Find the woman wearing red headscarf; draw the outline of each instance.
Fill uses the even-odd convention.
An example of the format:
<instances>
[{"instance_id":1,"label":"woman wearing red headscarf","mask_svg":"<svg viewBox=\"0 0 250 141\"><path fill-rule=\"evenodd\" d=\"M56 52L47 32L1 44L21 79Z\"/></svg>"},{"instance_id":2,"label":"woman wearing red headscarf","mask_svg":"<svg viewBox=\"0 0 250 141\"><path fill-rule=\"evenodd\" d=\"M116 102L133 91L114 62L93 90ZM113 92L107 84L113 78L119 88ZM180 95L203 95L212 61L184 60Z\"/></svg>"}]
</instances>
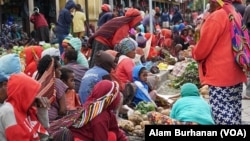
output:
<instances>
[{"instance_id":1,"label":"woman wearing red headscarf","mask_svg":"<svg viewBox=\"0 0 250 141\"><path fill-rule=\"evenodd\" d=\"M43 49L41 46L28 46L30 47L26 47L24 50L25 58L25 64L26 64L25 68L24 73L31 77L32 77L33 73L37 70L37 64L41 57L41 56Z\"/></svg>"},{"instance_id":2,"label":"woman wearing red headscarf","mask_svg":"<svg viewBox=\"0 0 250 141\"><path fill-rule=\"evenodd\" d=\"M103 15L107 12L110 12L111 10L111 6L108 4L103 4L101 7L102 12L99 14L98 19L100 19L102 15Z\"/></svg>"},{"instance_id":3,"label":"woman wearing red headscarf","mask_svg":"<svg viewBox=\"0 0 250 141\"><path fill-rule=\"evenodd\" d=\"M109 105L109 106L100 113L86 124L80 128L70 128L71 132L73 133L74 139L76 141L126 141L128 140L126 136L123 131L119 129L115 113L113 112L117 110L117 109L121 99L119 89L118 91L119 85L115 82L114 82L107 80L102 80L96 84L91 94L88 98L83 107L87 108L94 102L98 99L110 93L116 93L116 97Z\"/></svg>"}]
</instances>

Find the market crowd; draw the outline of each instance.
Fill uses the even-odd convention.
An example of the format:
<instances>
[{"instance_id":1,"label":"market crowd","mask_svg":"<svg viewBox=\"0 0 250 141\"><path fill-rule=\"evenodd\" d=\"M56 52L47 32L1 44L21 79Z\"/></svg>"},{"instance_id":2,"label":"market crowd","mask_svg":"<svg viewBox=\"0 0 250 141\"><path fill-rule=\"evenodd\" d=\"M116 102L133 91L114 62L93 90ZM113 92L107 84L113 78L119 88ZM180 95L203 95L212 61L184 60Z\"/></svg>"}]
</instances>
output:
<instances>
[{"instance_id":1,"label":"market crowd","mask_svg":"<svg viewBox=\"0 0 250 141\"><path fill-rule=\"evenodd\" d=\"M5 141L38 141L54 140L77 141L127 141L126 132L118 126L118 122L127 116L128 111L135 109L137 105L143 102L151 103L155 108L160 106L157 90L159 81L155 74L171 65L176 66L171 71L172 76L182 76L190 60L198 65L197 72L198 82L185 82L179 86L180 96L171 107L171 111L168 116L152 112L147 115L152 124L160 123L154 120L160 117L165 120L162 124L204 125L241 125L242 98L250 99L249 91L248 76L235 62L233 58L230 25L228 14L224 8L228 9L235 19L244 23L250 31L250 1L246 0L246 5L240 0L209 0L206 11L200 12L188 10L182 11L176 6L169 9L154 8L151 14L136 7L125 8L121 7L114 9L108 4L103 4L96 27L92 24L87 24L85 14L80 4L76 4L73 0L67 0L65 7L61 10L56 24L48 24L38 7L34 8L34 12L29 19L34 24L36 32L35 40L40 44L26 46L21 54L9 53L0 57L0 140ZM209 97L208 101L203 98L199 89L207 85ZM42 43L59 44L58 48L43 49ZM150 20L152 16L153 32L150 32ZM158 64L166 62L165 67Z\"/></svg>"}]
</instances>

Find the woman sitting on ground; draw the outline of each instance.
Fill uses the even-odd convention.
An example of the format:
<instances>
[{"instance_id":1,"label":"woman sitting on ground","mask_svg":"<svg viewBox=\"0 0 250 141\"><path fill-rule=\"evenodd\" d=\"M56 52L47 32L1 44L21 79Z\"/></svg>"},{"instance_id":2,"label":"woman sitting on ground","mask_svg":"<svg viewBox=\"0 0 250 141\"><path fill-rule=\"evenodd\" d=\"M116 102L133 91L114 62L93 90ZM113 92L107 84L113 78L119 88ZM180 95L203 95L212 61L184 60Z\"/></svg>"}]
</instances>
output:
<instances>
[{"instance_id":1,"label":"woman sitting on ground","mask_svg":"<svg viewBox=\"0 0 250 141\"><path fill-rule=\"evenodd\" d=\"M124 132L118 127L118 123L114 111L116 112L121 99L121 94L119 90L119 86L116 81L104 80L100 80L94 87L92 92L85 103L76 112L62 118L51 123L51 128L50 126L49 133L53 136L53 140L80 141L88 141L92 140L97 141L128 141L128 140Z\"/></svg>"},{"instance_id":2,"label":"woman sitting on ground","mask_svg":"<svg viewBox=\"0 0 250 141\"><path fill-rule=\"evenodd\" d=\"M50 100L51 106L49 110L49 120L50 122L63 116L66 115L66 108L65 93L68 87L67 86L60 78L61 74L60 69L61 69L61 65L58 60L54 57L51 57L50 55L46 55L39 61L37 69L38 71L36 76L35 79L39 81L42 85L42 86L38 94L38 95L42 96L46 96Z\"/></svg>"}]
</instances>

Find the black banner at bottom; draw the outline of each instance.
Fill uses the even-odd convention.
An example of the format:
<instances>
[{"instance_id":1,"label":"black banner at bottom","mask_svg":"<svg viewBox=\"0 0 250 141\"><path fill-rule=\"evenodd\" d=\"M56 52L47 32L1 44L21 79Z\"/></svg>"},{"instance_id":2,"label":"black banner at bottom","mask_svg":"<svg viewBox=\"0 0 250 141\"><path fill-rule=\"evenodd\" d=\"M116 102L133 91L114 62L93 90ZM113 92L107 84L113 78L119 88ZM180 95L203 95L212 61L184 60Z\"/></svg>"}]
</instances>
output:
<instances>
[{"instance_id":1,"label":"black banner at bottom","mask_svg":"<svg viewBox=\"0 0 250 141\"><path fill-rule=\"evenodd\" d=\"M212 139L215 141L226 141L234 139L234 140L241 141L250 141L250 125L146 125L145 128L145 141L151 141L155 140L160 141L166 141L166 139L176 139L180 138L191 139Z\"/></svg>"}]
</instances>

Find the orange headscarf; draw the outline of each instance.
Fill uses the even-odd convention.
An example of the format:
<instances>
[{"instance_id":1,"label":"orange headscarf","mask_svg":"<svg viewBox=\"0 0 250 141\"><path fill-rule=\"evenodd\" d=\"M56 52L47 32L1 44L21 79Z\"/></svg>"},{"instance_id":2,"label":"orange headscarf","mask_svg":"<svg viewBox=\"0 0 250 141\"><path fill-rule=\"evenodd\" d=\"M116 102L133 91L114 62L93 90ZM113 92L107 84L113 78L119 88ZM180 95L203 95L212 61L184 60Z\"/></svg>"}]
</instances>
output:
<instances>
[{"instance_id":1,"label":"orange headscarf","mask_svg":"<svg viewBox=\"0 0 250 141\"><path fill-rule=\"evenodd\" d=\"M41 46L28 46L30 47L26 47L24 50L25 58L25 64L26 64L25 68L24 73L27 74L27 75L32 77L33 73L37 70L37 64L41 57L41 56L43 49Z\"/></svg>"},{"instance_id":2,"label":"orange headscarf","mask_svg":"<svg viewBox=\"0 0 250 141\"><path fill-rule=\"evenodd\" d=\"M140 11L134 8L129 8L125 14L126 17L136 17L130 22L130 26L131 28L136 26L136 25L142 21L142 17Z\"/></svg>"},{"instance_id":3,"label":"orange headscarf","mask_svg":"<svg viewBox=\"0 0 250 141\"><path fill-rule=\"evenodd\" d=\"M109 12L110 10L110 5L106 4L104 4L101 6L101 10L105 12Z\"/></svg>"},{"instance_id":4,"label":"orange headscarf","mask_svg":"<svg viewBox=\"0 0 250 141\"><path fill-rule=\"evenodd\" d=\"M162 29L161 32L162 36L164 36L166 38L171 38L172 34L172 31L168 29Z\"/></svg>"}]
</instances>

